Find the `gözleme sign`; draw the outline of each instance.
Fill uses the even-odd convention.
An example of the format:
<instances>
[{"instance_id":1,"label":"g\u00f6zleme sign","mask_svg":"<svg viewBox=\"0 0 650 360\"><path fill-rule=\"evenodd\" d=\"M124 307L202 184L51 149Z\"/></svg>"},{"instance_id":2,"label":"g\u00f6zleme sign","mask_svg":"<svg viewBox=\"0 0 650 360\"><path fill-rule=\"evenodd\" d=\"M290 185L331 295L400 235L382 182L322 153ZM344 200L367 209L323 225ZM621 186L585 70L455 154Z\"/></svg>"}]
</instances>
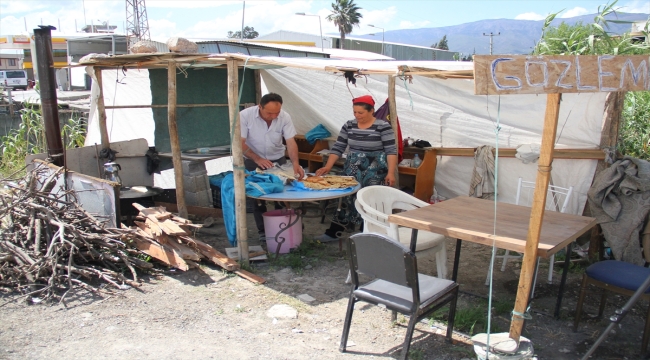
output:
<instances>
[{"instance_id":1,"label":"g\u00f6zleme sign","mask_svg":"<svg viewBox=\"0 0 650 360\"><path fill-rule=\"evenodd\" d=\"M646 55L617 56L611 55L580 55L576 56L568 55L545 56L507 55L478 55L474 57L475 76L475 95L559 93L632 91L650 90L650 57Z\"/></svg>"}]
</instances>

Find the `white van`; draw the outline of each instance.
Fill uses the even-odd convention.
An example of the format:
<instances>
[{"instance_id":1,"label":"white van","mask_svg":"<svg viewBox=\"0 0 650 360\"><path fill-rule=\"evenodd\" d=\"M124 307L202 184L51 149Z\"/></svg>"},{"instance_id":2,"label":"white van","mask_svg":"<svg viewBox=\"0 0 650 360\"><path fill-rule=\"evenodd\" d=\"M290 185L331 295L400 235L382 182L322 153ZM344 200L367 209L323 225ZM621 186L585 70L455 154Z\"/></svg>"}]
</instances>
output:
<instances>
[{"instance_id":1,"label":"white van","mask_svg":"<svg viewBox=\"0 0 650 360\"><path fill-rule=\"evenodd\" d=\"M14 89L19 89L26 90L28 86L27 74L25 70L0 70L0 86L6 87L10 87Z\"/></svg>"}]
</instances>

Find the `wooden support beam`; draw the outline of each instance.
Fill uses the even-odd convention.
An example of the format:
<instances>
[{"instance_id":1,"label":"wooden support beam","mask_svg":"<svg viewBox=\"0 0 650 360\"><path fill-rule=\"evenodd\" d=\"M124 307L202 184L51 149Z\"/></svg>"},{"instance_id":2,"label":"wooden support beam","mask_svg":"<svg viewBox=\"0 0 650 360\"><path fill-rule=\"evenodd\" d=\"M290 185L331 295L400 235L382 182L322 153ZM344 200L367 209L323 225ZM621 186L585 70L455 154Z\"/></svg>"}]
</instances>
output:
<instances>
[{"instance_id":1,"label":"wooden support beam","mask_svg":"<svg viewBox=\"0 0 650 360\"><path fill-rule=\"evenodd\" d=\"M102 70L98 67L94 67L94 72L97 84L99 91L97 102L98 121L100 133L102 149L110 148L110 143L107 128L107 119L104 98L103 92L102 77Z\"/></svg>"},{"instance_id":2,"label":"wooden support beam","mask_svg":"<svg viewBox=\"0 0 650 360\"><path fill-rule=\"evenodd\" d=\"M598 149L554 149L553 154L553 159L585 159L602 160L606 157L602 150ZM474 157L475 148L445 148L433 147L439 156L451 156ZM514 158L516 154L516 148L499 148L499 158Z\"/></svg>"},{"instance_id":3,"label":"wooden support beam","mask_svg":"<svg viewBox=\"0 0 650 360\"><path fill-rule=\"evenodd\" d=\"M249 248L247 236L246 217L246 206L245 183L244 162L242 150L240 121L239 116L239 108L237 107L238 97L238 61L234 59L227 60L228 84L228 96L230 120L230 128L233 135L231 147L233 159L233 167L235 194L235 209L237 232L237 241L239 249L240 260L244 265L249 265Z\"/></svg>"},{"instance_id":4,"label":"wooden support beam","mask_svg":"<svg viewBox=\"0 0 650 360\"><path fill-rule=\"evenodd\" d=\"M195 206L186 206L188 213L191 214L203 217L209 217L220 218L224 216L221 209L212 208ZM169 211L174 212L178 212L178 206L175 204L163 202L155 202L154 204L157 206L161 206L165 207Z\"/></svg>"},{"instance_id":5,"label":"wooden support beam","mask_svg":"<svg viewBox=\"0 0 650 360\"><path fill-rule=\"evenodd\" d=\"M261 99L262 95L261 82L261 74L260 70L254 70L255 90L256 100L256 104L260 104Z\"/></svg>"},{"instance_id":6,"label":"wooden support beam","mask_svg":"<svg viewBox=\"0 0 650 360\"><path fill-rule=\"evenodd\" d=\"M399 148L399 141L401 141L398 135L398 127L397 123L398 115L397 117L396 94L396 83L395 76L389 74L388 79L388 86L389 108L389 119L393 130L395 135L395 139L397 148ZM395 183L394 187L399 189L399 174L396 166L394 175L395 179Z\"/></svg>"},{"instance_id":7,"label":"wooden support beam","mask_svg":"<svg viewBox=\"0 0 650 360\"><path fill-rule=\"evenodd\" d=\"M176 83L176 63L173 61L168 61L168 123L175 179L176 189L176 195L178 207L178 212L180 217L184 218L188 217L184 195L183 175L182 170L181 150L178 132L176 113L177 92Z\"/></svg>"},{"instance_id":8,"label":"wooden support beam","mask_svg":"<svg viewBox=\"0 0 650 360\"><path fill-rule=\"evenodd\" d=\"M534 192L528 232L519 281L513 316L512 317L509 335L518 345L524 323L524 318L521 314L525 313L528 305L535 267L542 224L553 160L553 151L556 135L560 106L561 94L547 94L547 100L538 168L538 172Z\"/></svg>"},{"instance_id":9,"label":"wooden support beam","mask_svg":"<svg viewBox=\"0 0 650 360\"><path fill-rule=\"evenodd\" d=\"M600 142L600 149L609 149L616 153L616 147L619 135L620 125L626 92L609 92L606 98L603 123ZM592 230L590 239L590 243L588 253L588 258L594 260L598 260L602 239L602 235L599 230L599 226L595 226ZM602 158L598 161L594 177L609 166ZM588 202L583 212L583 216L590 216L591 214Z\"/></svg>"}]
</instances>

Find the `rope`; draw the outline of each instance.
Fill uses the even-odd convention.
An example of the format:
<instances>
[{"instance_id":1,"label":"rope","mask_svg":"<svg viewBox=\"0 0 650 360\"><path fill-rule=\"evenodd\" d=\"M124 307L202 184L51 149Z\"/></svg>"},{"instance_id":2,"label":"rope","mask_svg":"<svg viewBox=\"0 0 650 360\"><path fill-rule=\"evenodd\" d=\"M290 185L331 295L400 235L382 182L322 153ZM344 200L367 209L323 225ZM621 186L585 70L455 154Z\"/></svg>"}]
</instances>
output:
<instances>
[{"instance_id":1,"label":"rope","mask_svg":"<svg viewBox=\"0 0 650 360\"><path fill-rule=\"evenodd\" d=\"M235 113L230 115L233 116L234 121L231 127L230 134L231 145L230 150L230 154L232 157L232 147L234 140L236 125L239 120L237 113L239 110L245 78L247 63L250 58L246 58L243 68L243 72L242 79L240 85L237 103L235 109L234 108ZM245 166L235 166L233 161L233 170L245 170Z\"/></svg>"},{"instance_id":2,"label":"rope","mask_svg":"<svg viewBox=\"0 0 650 360\"><path fill-rule=\"evenodd\" d=\"M493 293L493 270L497 248L495 239L496 235L497 217L497 208L498 170L499 148L499 134L501 129L500 124L500 96L498 97L497 114L497 118L495 126L495 165L494 198L493 234L492 251L489 272L489 284L487 330L487 342L486 350L487 352L486 359L489 359L490 349L491 314Z\"/></svg>"},{"instance_id":3,"label":"rope","mask_svg":"<svg viewBox=\"0 0 650 360\"><path fill-rule=\"evenodd\" d=\"M414 110L413 100L409 89L407 83L407 77L405 74L405 70L403 70L401 71L402 75L401 76L403 80L405 88L409 97L411 109Z\"/></svg>"}]
</instances>

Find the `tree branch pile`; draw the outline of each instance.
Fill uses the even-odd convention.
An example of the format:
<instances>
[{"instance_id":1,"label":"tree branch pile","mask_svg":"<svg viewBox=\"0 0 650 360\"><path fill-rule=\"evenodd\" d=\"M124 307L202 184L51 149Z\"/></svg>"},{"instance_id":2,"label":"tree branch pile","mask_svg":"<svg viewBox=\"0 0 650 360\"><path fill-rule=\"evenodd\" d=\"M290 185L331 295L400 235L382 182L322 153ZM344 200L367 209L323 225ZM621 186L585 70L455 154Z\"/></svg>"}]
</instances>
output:
<instances>
[{"instance_id":1,"label":"tree branch pile","mask_svg":"<svg viewBox=\"0 0 650 360\"><path fill-rule=\"evenodd\" d=\"M54 189L58 178L62 176L62 168L48 175L46 166L38 166L23 178L15 181L0 178L0 287L15 289L34 300L58 300L63 303L68 293L73 290L81 289L97 294L104 290L118 289L123 290L133 287L139 287L138 270L153 270L155 264L144 260L154 258L167 265L185 271L198 265L199 260L206 259L255 283L263 283L264 279L240 269L239 264L213 248L191 236L191 229L199 226L168 212L163 208L147 208L134 204L140 211L136 227L128 228L122 224L120 229L110 227L82 208L73 190ZM108 286L97 285L101 282Z\"/></svg>"},{"instance_id":2,"label":"tree branch pile","mask_svg":"<svg viewBox=\"0 0 650 360\"><path fill-rule=\"evenodd\" d=\"M40 166L30 172L22 179L16 181L0 180L0 286L16 289L32 299L64 301L69 291L81 289L100 294L96 279L108 285L106 289L123 289L140 286L136 269L148 270L153 268L153 264L142 260L146 255L128 244L135 235L135 230L111 228L81 207L73 191L52 191L62 172L62 168L48 175L46 167Z\"/></svg>"}]
</instances>

